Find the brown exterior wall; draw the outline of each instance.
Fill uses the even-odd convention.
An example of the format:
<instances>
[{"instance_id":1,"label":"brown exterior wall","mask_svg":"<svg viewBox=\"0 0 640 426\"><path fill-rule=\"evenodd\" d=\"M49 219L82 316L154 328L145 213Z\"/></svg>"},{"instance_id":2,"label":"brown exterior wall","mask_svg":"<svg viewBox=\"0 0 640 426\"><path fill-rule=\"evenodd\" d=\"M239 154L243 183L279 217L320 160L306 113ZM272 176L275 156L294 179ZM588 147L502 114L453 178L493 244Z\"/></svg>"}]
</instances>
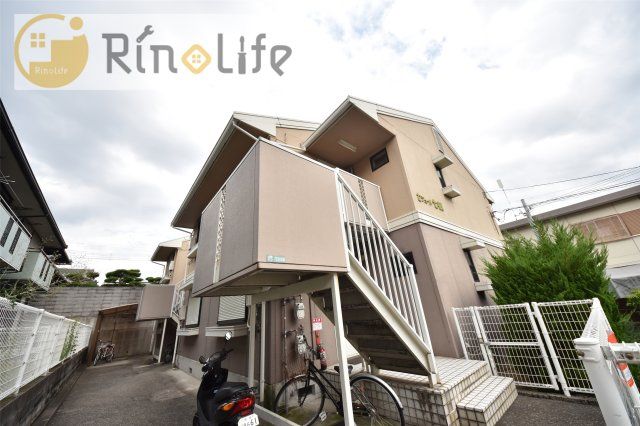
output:
<instances>
[{"instance_id":1,"label":"brown exterior wall","mask_svg":"<svg viewBox=\"0 0 640 426\"><path fill-rule=\"evenodd\" d=\"M391 238L403 253L411 251L415 260L416 277L432 343L436 355L459 357L463 356L451 311L452 307L490 304L492 299L484 292L476 292L474 281L460 245L460 236L437 228L422 224L414 224L391 233ZM481 257L487 255L487 248L471 252L477 269L481 270ZM481 276L481 280L487 281L486 277Z\"/></svg>"},{"instance_id":2,"label":"brown exterior wall","mask_svg":"<svg viewBox=\"0 0 640 426\"><path fill-rule=\"evenodd\" d=\"M311 332L311 322L313 317L323 317L323 329L320 333L321 339L326 351L329 364L337 362L335 339L333 326L320 310L306 295L302 295L302 300L305 305L305 318L301 320L295 319L293 301L289 301L284 307L281 300L267 302L266 325L266 356L265 360L266 368L265 379L268 384L280 383L285 377L283 349L283 330L296 330L299 325L303 326L308 342L315 344L315 340ZM178 347L178 354L196 361L200 355L208 355L219 350L225 346L224 338L214 337L206 337L206 327L212 327L217 325L219 297L206 297L202 299L199 333L197 336L185 336L179 338ZM233 352L225 363L225 367L235 374L246 376L247 372L248 337L240 336L232 338L226 345L227 348L234 348ZM303 357L297 355L294 335L290 335L286 339L285 347L287 364L288 377L301 372L304 367ZM259 376L259 348L260 336L259 331L256 336L256 380ZM283 320L283 312L286 312L286 320Z\"/></svg>"}]
</instances>

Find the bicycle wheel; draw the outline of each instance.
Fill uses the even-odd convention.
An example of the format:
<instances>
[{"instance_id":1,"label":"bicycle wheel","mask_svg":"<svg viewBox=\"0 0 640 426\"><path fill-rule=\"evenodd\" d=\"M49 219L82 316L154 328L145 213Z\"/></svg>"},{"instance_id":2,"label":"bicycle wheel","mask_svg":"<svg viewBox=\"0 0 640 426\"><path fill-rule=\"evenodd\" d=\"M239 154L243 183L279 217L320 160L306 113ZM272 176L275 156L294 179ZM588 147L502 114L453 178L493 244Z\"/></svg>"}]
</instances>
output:
<instances>
[{"instance_id":1,"label":"bicycle wheel","mask_svg":"<svg viewBox=\"0 0 640 426\"><path fill-rule=\"evenodd\" d=\"M352 402L355 422L359 425L399 425L404 426L403 406L394 391L382 380L374 376L366 375L361 375L354 378L350 381Z\"/></svg>"},{"instance_id":2,"label":"bicycle wheel","mask_svg":"<svg viewBox=\"0 0 640 426\"><path fill-rule=\"evenodd\" d=\"M93 362L93 366L96 366L100 358L101 352L102 351L98 350L95 357Z\"/></svg>"},{"instance_id":3,"label":"bicycle wheel","mask_svg":"<svg viewBox=\"0 0 640 426\"><path fill-rule=\"evenodd\" d=\"M319 417L324 405L325 397L325 390L315 378L304 375L298 375L286 382L277 394L274 405L275 407L274 412L279 415L298 424L305 426L313 424Z\"/></svg>"}]
</instances>

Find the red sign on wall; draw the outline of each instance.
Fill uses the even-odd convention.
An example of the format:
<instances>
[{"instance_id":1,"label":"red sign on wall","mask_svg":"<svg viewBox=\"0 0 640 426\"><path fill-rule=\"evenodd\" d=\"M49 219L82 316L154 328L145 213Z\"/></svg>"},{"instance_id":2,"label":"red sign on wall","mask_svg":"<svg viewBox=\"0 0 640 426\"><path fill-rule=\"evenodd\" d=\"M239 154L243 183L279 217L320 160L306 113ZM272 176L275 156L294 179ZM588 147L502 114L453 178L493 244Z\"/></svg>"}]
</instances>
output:
<instances>
[{"instance_id":1,"label":"red sign on wall","mask_svg":"<svg viewBox=\"0 0 640 426\"><path fill-rule=\"evenodd\" d=\"M323 326L322 325L322 318L320 317L314 317L312 321L312 330L314 331L318 331L322 330Z\"/></svg>"}]
</instances>

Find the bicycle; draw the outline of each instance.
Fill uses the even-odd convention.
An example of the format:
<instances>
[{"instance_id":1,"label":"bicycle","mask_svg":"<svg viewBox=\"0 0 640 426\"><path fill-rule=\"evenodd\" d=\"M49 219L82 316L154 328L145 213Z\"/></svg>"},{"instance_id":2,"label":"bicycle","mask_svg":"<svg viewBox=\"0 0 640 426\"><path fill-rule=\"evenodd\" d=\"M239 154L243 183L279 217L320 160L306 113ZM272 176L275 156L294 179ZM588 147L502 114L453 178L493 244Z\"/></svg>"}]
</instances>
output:
<instances>
[{"instance_id":1,"label":"bicycle","mask_svg":"<svg viewBox=\"0 0 640 426\"><path fill-rule=\"evenodd\" d=\"M105 342L98 340L97 344L96 355L93 362L94 367L98 362L101 359L105 360L108 363L112 361L114 357L114 353L115 345L110 342Z\"/></svg>"},{"instance_id":2,"label":"bicycle","mask_svg":"<svg viewBox=\"0 0 640 426\"><path fill-rule=\"evenodd\" d=\"M323 423L328 416L323 410L326 397L330 399L340 416L343 416L341 392L330 382L322 371L315 366L313 356L307 358L307 372L296 376L288 380L279 391L274 402L274 412L279 415L304 426L313 425L319 418ZM355 422L359 425L365 424L378 425L397 425L404 426L403 406L397 395L389 385L378 377L365 373L357 373L350 381L352 404ZM349 376L353 367L349 364ZM334 369L339 372L337 365Z\"/></svg>"}]
</instances>

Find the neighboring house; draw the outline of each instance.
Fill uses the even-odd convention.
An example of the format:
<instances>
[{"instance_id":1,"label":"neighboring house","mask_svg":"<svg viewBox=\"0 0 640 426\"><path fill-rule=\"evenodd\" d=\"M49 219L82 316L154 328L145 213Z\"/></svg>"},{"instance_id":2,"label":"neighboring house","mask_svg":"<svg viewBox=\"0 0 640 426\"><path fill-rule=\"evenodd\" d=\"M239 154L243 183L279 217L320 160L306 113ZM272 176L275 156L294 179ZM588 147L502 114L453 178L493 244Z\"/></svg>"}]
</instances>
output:
<instances>
[{"instance_id":1,"label":"neighboring house","mask_svg":"<svg viewBox=\"0 0 640 426\"><path fill-rule=\"evenodd\" d=\"M0 101L0 123L1 129L0 152L0 267L2 271L0 279L5 282L21 281L34 283L42 289L47 290L55 273L57 264L69 264L70 260L65 250L67 246L39 186L3 105Z\"/></svg>"},{"instance_id":2,"label":"neighboring house","mask_svg":"<svg viewBox=\"0 0 640 426\"><path fill-rule=\"evenodd\" d=\"M386 297L397 307L373 321L405 327L408 321L418 334L416 323L424 311L435 355L462 356L450 307L489 304L491 284L481 271L482 261L492 249L501 250L501 233L491 213L492 200L435 124L427 118L349 97L322 124L234 112L173 220L173 227L193 230L188 249L163 242L154 253L153 260L166 262L166 273L183 293L174 300L185 300L175 312L184 312L184 333L177 344L177 365L194 374L199 372L198 356L220 349L224 333L231 330L235 336L246 334L246 311L241 294L263 294L298 281L305 282L325 273L344 274L363 267L380 288L400 282L405 288L392 288ZM332 362L335 345L330 302L321 291L310 296L302 295L266 303L267 367L267 382L274 384L295 371L300 362L295 353L294 339L289 337L301 325L310 342L313 317L325 324L319 336ZM358 320L373 315L362 311L362 299L355 295L343 295L354 307L344 315L350 342L381 368L389 365L398 371L423 372L429 362L422 357L417 365L405 355L421 352L401 337L398 342L411 348L392 354L370 348L355 333ZM232 339L230 345L236 349L228 364L232 374L246 375L246 339ZM402 268L407 259L415 267L415 280L422 304L418 310L410 305L418 299L410 294L412 274ZM400 262L382 235L387 234L405 257ZM179 257L185 256L187 266L176 279ZM380 341L387 346L395 346L392 333ZM299 319L297 309L304 309L304 318ZM406 321L394 317L400 310ZM344 253L348 243L353 255ZM350 280L340 284L349 288Z\"/></svg>"},{"instance_id":3,"label":"neighboring house","mask_svg":"<svg viewBox=\"0 0 640 426\"><path fill-rule=\"evenodd\" d=\"M613 287L619 298L626 298L633 289L640 289L640 185L532 216L534 220L546 223L556 221L563 224L577 227L586 235L593 235L599 245L607 248L608 254L608 260L607 271L611 277ZM515 234L534 239L535 235L526 218L501 225L502 231L506 234Z\"/></svg>"}]
</instances>

